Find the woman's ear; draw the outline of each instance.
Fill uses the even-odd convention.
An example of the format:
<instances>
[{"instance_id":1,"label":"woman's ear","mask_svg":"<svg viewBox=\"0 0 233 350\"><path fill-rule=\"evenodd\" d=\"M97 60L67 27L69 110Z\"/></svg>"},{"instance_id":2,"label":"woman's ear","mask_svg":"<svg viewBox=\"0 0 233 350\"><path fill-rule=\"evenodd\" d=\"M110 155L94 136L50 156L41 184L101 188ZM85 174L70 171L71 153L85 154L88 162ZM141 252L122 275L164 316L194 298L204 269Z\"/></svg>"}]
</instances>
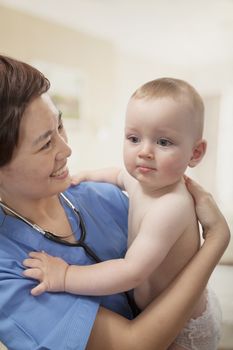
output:
<instances>
[{"instance_id":1,"label":"woman's ear","mask_svg":"<svg viewBox=\"0 0 233 350\"><path fill-rule=\"evenodd\" d=\"M192 156L189 162L188 166L191 167L195 167L202 159L205 154L206 150L207 144L206 140L200 139L202 140L197 141L194 147L193 148Z\"/></svg>"}]
</instances>

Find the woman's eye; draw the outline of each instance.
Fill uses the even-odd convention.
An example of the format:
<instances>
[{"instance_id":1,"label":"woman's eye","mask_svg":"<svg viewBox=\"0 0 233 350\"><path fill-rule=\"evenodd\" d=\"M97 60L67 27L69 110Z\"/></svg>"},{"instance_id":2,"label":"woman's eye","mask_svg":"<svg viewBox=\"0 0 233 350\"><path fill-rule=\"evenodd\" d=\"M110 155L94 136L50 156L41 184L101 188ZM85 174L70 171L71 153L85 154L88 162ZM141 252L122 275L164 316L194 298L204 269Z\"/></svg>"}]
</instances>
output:
<instances>
[{"instance_id":1,"label":"woman's eye","mask_svg":"<svg viewBox=\"0 0 233 350\"><path fill-rule=\"evenodd\" d=\"M64 130L63 129L63 123L61 121L60 124L58 126L58 131Z\"/></svg>"},{"instance_id":2,"label":"woman's eye","mask_svg":"<svg viewBox=\"0 0 233 350\"><path fill-rule=\"evenodd\" d=\"M49 148L51 144L51 140L49 140L46 144L42 146L41 150L44 150Z\"/></svg>"},{"instance_id":3,"label":"woman's eye","mask_svg":"<svg viewBox=\"0 0 233 350\"><path fill-rule=\"evenodd\" d=\"M157 144L163 147L167 147L173 144L172 143L172 142L166 139L161 138L161 140L160 138L157 142Z\"/></svg>"},{"instance_id":4,"label":"woman's eye","mask_svg":"<svg viewBox=\"0 0 233 350\"><path fill-rule=\"evenodd\" d=\"M129 136L128 139L131 143L138 143L140 140L138 137L134 136Z\"/></svg>"}]
</instances>

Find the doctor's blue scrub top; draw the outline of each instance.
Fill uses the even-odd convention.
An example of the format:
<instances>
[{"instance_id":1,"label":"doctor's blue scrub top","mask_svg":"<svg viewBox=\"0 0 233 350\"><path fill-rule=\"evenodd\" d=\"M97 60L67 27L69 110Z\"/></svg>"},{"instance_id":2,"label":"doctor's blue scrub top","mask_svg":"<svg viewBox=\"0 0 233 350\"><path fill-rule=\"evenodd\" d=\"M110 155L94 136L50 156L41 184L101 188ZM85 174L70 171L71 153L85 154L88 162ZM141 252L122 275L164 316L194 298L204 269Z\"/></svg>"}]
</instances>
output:
<instances>
[{"instance_id":1,"label":"doctor's blue scrub top","mask_svg":"<svg viewBox=\"0 0 233 350\"><path fill-rule=\"evenodd\" d=\"M78 264L83 265L92 264L93 260L85 254L83 248L66 246L46 239L38 232L14 216L6 215L0 208L0 340L11 350L29 350L40 349L63 350L67 349L74 350L80 350L85 348L100 305L110 309L130 319L133 317L124 293L101 297L73 295L66 293L45 293L34 298L30 293L31 288L37 283L33 280L23 277L22 273L24 269L22 263L30 251L45 251L49 254L63 258L70 264ZM115 186L108 184L88 182L70 188L64 193L67 197L80 212L85 223L87 233L86 242L102 260L124 257L127 246L127 227L128 201L126 196ZM61 200L76 238L80 238L79 220L70 207Z\"/></svg>"}]
</instances>

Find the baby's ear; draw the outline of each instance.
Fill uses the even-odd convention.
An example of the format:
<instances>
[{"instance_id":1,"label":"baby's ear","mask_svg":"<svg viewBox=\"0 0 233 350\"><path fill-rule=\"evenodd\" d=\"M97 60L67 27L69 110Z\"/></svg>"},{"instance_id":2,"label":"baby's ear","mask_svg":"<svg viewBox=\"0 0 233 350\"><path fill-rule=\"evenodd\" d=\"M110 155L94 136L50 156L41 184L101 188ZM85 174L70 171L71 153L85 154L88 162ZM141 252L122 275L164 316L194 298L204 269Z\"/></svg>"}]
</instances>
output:
<instances>
[{"instance_id":1,"label":"baby's ear","mask_svg":"<svg viewBox=\"0 0 233 350\"><path fill-rule=\"evenodd\" d=\"M195 167L202 159L205 154L207 145L207 142L205 140L201 139L202 140L197 141L193 148L193 151L192 156L189 162L188 166L191 167Z\"/></svg>"}]
</instances>

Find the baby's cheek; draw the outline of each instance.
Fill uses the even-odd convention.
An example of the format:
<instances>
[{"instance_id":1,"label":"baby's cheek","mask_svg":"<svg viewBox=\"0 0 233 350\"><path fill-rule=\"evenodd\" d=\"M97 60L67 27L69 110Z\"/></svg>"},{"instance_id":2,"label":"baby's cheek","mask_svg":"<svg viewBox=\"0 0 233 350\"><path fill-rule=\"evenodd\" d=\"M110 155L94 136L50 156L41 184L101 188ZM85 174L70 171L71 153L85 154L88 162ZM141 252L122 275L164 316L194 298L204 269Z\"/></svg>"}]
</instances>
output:
<instances>
[{"instance_id":1,"label":"baby's cheek","mask_svg":"<svg viewBox=\"0 0 233 350\"><path fill-rule=\"evenodd\" d=\"M165 165L164 163L164 171L171 175L176 177L182 175L185 171L187 167L187 164L183 161L179 159L174 158L174 159L169 160Z\"/></svg>"}]
</instances>

